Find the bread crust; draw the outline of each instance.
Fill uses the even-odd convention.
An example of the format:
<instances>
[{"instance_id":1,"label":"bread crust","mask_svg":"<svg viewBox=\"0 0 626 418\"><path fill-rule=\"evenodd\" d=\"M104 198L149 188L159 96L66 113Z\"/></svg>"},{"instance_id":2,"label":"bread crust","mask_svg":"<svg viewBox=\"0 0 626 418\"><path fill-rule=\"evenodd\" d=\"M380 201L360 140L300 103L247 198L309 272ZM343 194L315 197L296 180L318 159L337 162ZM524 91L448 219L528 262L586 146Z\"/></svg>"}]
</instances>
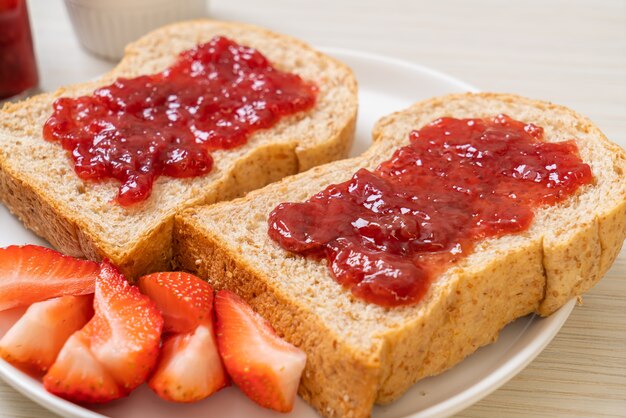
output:
<instances>
[{"instance_id":1,"label":"bread crust","mask_svg":"<svg viewBox=\"0 0 626 418\"><path fill-rule=\"evenodd\" d=\"M250 305L272 323L279 335L307 352L307 364L303 373L299 394L324 415L341 417L360 416L358 411L366 412L370 410L377 394L371 390L377 386L380 373L379 347L368 356L354 351L350 346L345 344L317 318L290 296L273 287L263 274L237 255L237 251L214 236L207 236L197 229L184 218L180 218L174 235L177 251L177 267L194 272L204 278L209 277L212 285L217 289L231 289L247 300ZM329 399L328 392L336 394L337 399ZM325 377L330 375L335 376L331 381Z\"/></svg>"},{"instance_id":2,"label":"bread crust","mask_svg":"<svg viewBox=\"0 0 626 418\"><path fill-rule=\"evenodd\" d=\"M361 157L324 165L253 192L244 198L206 208L198 207L187 210L176 217L174 231L174 261L178 267L198 274L220 288L228 288L239 293L288 340L304 349L309 356L299 393L323 415L329 417L368 417L374 403L386 404L398 398L417 380L440 373L457 363L480 347L496 340L499 332L508 322L531 313L549 315L573 297L581 295L600 279L613 262L626 236L626 171L624 151L610 142L590 121L566 108L513 95L480 93L446 96L425 101L381 119L374 128L375 145ZM583 201L597 186L590 186L559 206L559 211L543 208L529 231L501 238L509 244L502 249L489 242L479 243L475 256L480 262L461 262L438 278L423 301L416 308L394 308L406 313L403 320L371 335L371 342L366 348L352 344L331 325L332 315L322 316L309 300L284 293L281 281L294 278L286 277L292 258L298 258L298 265L313 266L318 262L291 255L281 249L267 237L266 215L280 201L305 198L329 183L344 181L359 166L375 167L383 157L402 144L403 139L391 137L408 132L415 120L429 121L444 114L466 118L470 107L489 113L489 107L511 109L513 118L527 108L541 114L549 112L555 116L550 137L556 137L559 129L580 132L579 145L584 156L598 158L597 149L606 151L611 164L591 162L597 180L604 189L612 188L603 205ZM393 311L352 300L348 292L337 285L332 294L347 308L336 316L375 310L383 316ZM229 231L228 222L218 220L221 214L245 209L252 213L236 219L248 233ZM333 283L326 269L311 268L310 292ZM540 223L554 222L550 218L562 212L573 218L577 208L582 212L578 218L561 220L557 229L553 224L543 234ZM371 332L355 317L349 333ZM604 181L599 167L609 168L615 181ZM350 364L350 370L334 370L343 364ZM319 342L337 341L332 348ZM404 130L392 130L405 123ZM582 141L594 141L590 148ZM482 250L489 255L480 259Z\"/></svg>"},{"instance_id":3,"label":"bread crust","mask_svg":"<svg viewBox=\"0 0 626 418\"><path fill-rule=\"evenodd\" d=\"M322 163L346 157L353 141L357 108L357 83L350 69L336 60L312 49L301 41L251 25L204 20L199 20L169 25L147 35L126 48L125 55L117 67L96 81L62 88L53 93L36 96L22 102L5 105L0 113L0 200L31 230L48 241L58 250L70 255L98 260L106 257L118 266L131 279L149 272L169 269L171 265L171 235L174 213L183 208L238 197L249 191ZM41 139L42 114L57 97L84 94L121 76L129 77L161 70L178 51L170 51L166 39L188 36L193 39L182 39L195 45L206 27L214 31L249 32L271 45L275 43L288 43L294 50L301 49L325 66L334 68L340 75L320 74L322 83L333 76L340 77L342 88L349 91L350 99L346 104L345 117L335 120L328 120L328 136L312 143L298 137L275 143L262 143L239 158L227 172L221 172L209 186L199 190L185 201L179 202L150 226L141 230L127 244L119 245L103 238L109 226L88 219L75 209L69 209L66 196L56 193L33 180L33 173L27 173L14 162L15 153L29 152L28 147L21 147L20 137L40 138L42 146L52 146ZM311 111L285 118L297 123L311 113L320 112L316 107ZM150 68L143 68L146 51L163 51L152 55ZM292 62L273 62L279 68L288 69ZM67 170L74 176L69 157L65 157L67 161ZM109 192L117 187L114 181L105 186ZM45 181L48 186L64 179L60 178ZM6 141L11 144L12 151L1 145ZM285 61L301 59L287 56ZM160 63L159 53L164 57Z\"/></svg>"},{"instance_id":4,"label":"bread crust","mask_svg":"<svg viewBox=\"0 0 626 418\"><path fill-rule=\"evenodd\" d=\"M495 261L479 271L458 272L461 278L446 290L428 316L410 322L373 342L369 357L343 342L304 305L272 286L272 280L241 257L242 249L233 247L214 235L209 235L194 221L193 210L176 218L176 229L174 235L175 263L177 267L208 279L216 289L229 289L236 292L250 303L253 308L271 322L280 335L306 352L308 357L298 394L326 417L369 417L374 403L386 404L395 400L420 378L435 375L451 367L480 347L495 341L501 328L514 319L535 312L544 293L545 277L541 263L542 251L541 240ZM520 278L511 284L507 279L512 276Z\"/></svg>"}]
</instances>

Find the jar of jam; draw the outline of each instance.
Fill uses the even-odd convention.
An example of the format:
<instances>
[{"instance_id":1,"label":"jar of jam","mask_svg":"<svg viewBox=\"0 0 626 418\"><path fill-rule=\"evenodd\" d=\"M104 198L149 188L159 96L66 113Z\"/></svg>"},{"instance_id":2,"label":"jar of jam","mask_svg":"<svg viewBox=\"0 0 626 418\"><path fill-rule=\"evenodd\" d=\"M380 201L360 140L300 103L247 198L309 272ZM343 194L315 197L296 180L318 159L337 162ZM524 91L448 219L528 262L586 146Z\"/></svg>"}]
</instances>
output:
<instances>
[{"instance_id":1,"label":"jar of jam","mask_svg":"<svg viewBox=\"0 0 626 418\"><path fill-rule=\"evenodd\" d=\"M38 85L38 78L28 14L25 0L0 0L0 100L24 93Z\"/></svg>"}]
</instances>

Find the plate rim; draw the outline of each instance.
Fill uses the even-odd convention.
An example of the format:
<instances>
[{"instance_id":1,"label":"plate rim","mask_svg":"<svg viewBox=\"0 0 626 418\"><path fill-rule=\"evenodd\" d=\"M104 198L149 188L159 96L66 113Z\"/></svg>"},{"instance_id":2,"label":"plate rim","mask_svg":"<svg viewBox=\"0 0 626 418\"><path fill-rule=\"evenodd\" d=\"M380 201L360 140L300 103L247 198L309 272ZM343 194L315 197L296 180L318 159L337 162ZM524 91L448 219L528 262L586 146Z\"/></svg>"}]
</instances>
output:
<instances>
[{"instance_id":1,"label":"plate rim","mask_svg":"<svg viewBox=\"0 0 626 418\"><path fill-rule=\"evenodd\" d=\"M532 314L532 318L525 327L520 336L528 329L532 322L543 321L543 329L539 331L537 336L529 342L523 345L509 358L486 376L466 389L431 407L406 415L400 418L440 418L449 417L475 404L500 388L517 375L541 354L558 333L569 317L575 306L577 300L573 298L548 317L540 317L536 314ZM514 350L519 342L519 337L508 350Z\"/></svg>"},{"instance_id":2,"label":"plate rim","mask_svg":"<svg viewBox=\"0 0 626 418\"><path fill-rule=\"evenodd\" d=\"M362 50L336 47L330 47L321 45L314 48L331 56L338 55L346 55L363 59L384 62L397 67L401 67L412 71L416 71L427 74L432 77L442 80L450 84L454 84L463 90L474 93L482 91L476 87L458 78L436 69L406 60L394 57Z\"/></svg>"},{"instance_id":3,"label":"plate rim","mask_svg":"<svg viewBox=\"0 0 626 418\"><path fill-rule=\"evenodd\" d=\"M518 348L505 362L469 387L432 406L404 415L403 418L431 418L448 417L463 410L492 393L514 377L538 356L553 339L565 323L575 305L576 300L572 299L548 318L543 318L544 326L531 341ZM21 372L0 358L0 377L4 382L29 399L54 413L64 416L69 413L72 417L87 418L108 418L106 416L82 406L55 396L45 391L33 390L29 381L20 376ZM319 46L316 49L334 57L340 56L381 63L419 73L438 79L461 90L475 93L481 90L462 80L433 68L391 56L354 49ZM522 335L535 319L536 314L523 330ZM508 351L513 350L519 342L515 341Z\"/></svg>"}]
</instances>

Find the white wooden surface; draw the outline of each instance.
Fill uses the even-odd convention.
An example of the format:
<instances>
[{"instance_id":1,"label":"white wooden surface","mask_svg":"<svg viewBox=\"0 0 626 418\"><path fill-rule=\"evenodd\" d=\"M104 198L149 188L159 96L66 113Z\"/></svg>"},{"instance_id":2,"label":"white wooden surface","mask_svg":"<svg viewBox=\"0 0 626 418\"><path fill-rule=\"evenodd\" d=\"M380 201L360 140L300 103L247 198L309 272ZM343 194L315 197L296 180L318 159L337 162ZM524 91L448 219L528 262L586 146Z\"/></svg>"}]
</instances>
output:
<instances>
[{"instance_id":1,"label":"white wooden surface","mask_svg":"<svg viewBox=\"0 0 626 418\"><path fill-rule=\"evenodd\" d=\"M552 0L533 0L510 2L491 0L428 2L424 1L320 0L305 2L282 0L212 0L210 11L215 18L255 23L301 38L313 44L363 50L388 55L429 66L470 82L483 90L512 92L553 101L573 108L595 121L610 139L626 148L626 0ZM626 254L623 250L612 270L585 298L584 305L577 307L560 333L547 349L525 370L503 387L457 416L462 417L626 417ZM93 57L79 49L61 0L29 0L42 86L45 90L94 77L109 69L112 64ZM54 416L21 396L0 381L0 418L50 418Z\"/></svg>"}]
</instances>

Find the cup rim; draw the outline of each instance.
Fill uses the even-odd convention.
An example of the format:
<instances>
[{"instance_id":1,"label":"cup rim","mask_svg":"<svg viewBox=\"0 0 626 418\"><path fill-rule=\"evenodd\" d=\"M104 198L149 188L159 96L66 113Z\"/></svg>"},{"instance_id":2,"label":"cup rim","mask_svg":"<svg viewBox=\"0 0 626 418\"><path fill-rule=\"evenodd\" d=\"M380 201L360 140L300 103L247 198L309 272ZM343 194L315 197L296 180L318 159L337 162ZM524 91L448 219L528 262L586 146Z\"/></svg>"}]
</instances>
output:
<instances>
[{"instance_id":1,"label":"cup rim","mask_svg":"<svg viewBox=\"0 0 626 418\"><path fill-rule=\"evenodd\" d=\"M174 8L178 9L182 7L195 6L201 6L206 9L206 0L125 0L64 0L67 7L79 7L87 9L104 10L121 10L125 11L132 10L149 10L170 8Z\"/></svg>"}]
</instances>

